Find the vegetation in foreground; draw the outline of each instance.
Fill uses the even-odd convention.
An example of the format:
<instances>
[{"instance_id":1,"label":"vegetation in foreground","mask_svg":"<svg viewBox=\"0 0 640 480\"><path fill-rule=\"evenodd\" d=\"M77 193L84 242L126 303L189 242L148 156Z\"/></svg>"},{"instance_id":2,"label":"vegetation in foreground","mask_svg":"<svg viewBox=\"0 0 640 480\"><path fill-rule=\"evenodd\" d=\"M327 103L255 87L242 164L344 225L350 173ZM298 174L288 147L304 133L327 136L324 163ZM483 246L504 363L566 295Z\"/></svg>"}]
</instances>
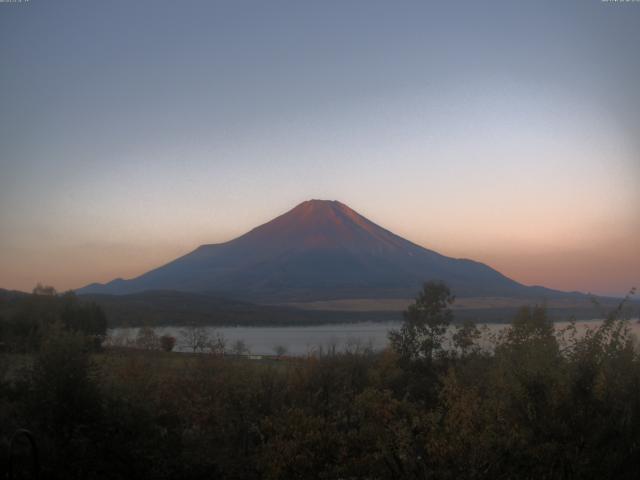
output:
<instances>
[{"instance_id":1,"label":"vegetation in foreground","mask_svg":"<svg viewBox=\"0 0 640 480\"><path fill-rule=\"evenodd\" d=\"M610 313L602 325L579 338L571 327L558 333L543 307L523 308L488 350L480 347L478 330L471 322L459 326L454 337L455 349L443 348L444 332L451 319L453 297L445 285L428 283L407 312L402 328L390 335L390 349L377 354L365 349L281 362L255 362L216 355L188 355L151 350L100 350L103 316L99 308L68 297L36 292L23 309L0 321L4 352L0 357L0 452L7 452L10 436L21 427L32 431L38 443L43 478L328 479L497 479L634 478L640 470L640 353L623 316L623 306ZM3 453L1 468L6 469L7 455Z\"/></svg>"}]
</instances>

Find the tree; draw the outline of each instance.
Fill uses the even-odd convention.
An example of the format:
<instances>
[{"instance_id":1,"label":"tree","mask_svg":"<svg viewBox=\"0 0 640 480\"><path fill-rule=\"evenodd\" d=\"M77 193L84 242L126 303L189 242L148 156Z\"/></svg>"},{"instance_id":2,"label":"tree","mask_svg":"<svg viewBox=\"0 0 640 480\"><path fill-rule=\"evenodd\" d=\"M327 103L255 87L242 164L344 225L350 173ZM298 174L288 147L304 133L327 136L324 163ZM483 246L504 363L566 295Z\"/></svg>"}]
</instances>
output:
<instances>
[{"instance_id":1,"label":"tree","mask_svg":"<svg viewBox=\"0 0 640 480\"><path fill-rule=\"evenodd\" d=\"M424 284L423 288L416 298L414 303L403 313L404 321L400 330L392 330L389 334L389 338L392 348L405 360L422 360L431 361L434 357L442 352L442 343L447 329L451 322L453 316L450 307L455 299L450 290L444 283L431 281Z\"/></svg>"},{"instance_id":2,"label":"tree","mask_svg":"<svg viewBox=\"0 0 640 480\"><path fill-rule=\"evenodd\" d=\"M214 338L208 344L210 352L216 355L224 355L226 349L227 341L223 334L219 332L215 332Z\"/></svg>"},{"instance_id":3,"label":"tree","mask_svg":"<svg viewBox=\"0 0 640 480\"><path fill-rule=\"evenodd\" d=\"M477 342L481 335L481 332L472 320L465 320L462 325L456 325L456 331L452 337L453 344L456 348L461 356L464 357L471 353L476 353L479 349Z\"/></svg>"},{"instance_id":4,"label":"tree","mask_svg":"<svg viewBox=\"0 0 640 480\"><path fill-rule=\"evenodd\" d=\"M68 331L80 333L86 336L89 341L87 346L95 350L99 350L106 334L107 328L107 319L103 311L96 303L81 301L72 291L59 295L53 287L38 284L33 290L33 294L19 297L12 302L11 314L5 321L4 336L7 340L11 350L24 352L38 350L49 328L53 325L58 323L60 327Z\"/></svg>"},{"instance_id":5,"label":"tree","mask_svg":"<svg viewBox=\"0 0 640 480\"><path fill-rule=\"evenodd\" d=\"M354 337L349 337L345 344L344 353L352 355L368 355L373 353L373 343L371 339L365 342L362 338Z\"/></svg>"},{"instance_id":6,"label":"tree","mask_svg":"<svg viewBox=\"0 0 640 480\"><path fill-rule=\"evenodd\" d=\"M203 351L210 343L210 337L207 331L204 327L188 326L180 331L181 343L184 347L190 349L195 353L199 351Z\"/></svg>"},{"instance_id":7,"label":"tree","mask_svg":"<svg viewBox=\"0 0 640 480\"><path fill-rule=\"evenodd\" d=\"M94 350L99 350L106 335L107 329L107 320L104 312L99 305L94 302L80 302L73 291L69 291L59 297L59 302L62 306L60 316L65 329L72 331L83 333L92 340L94 346Z\"/></svg>"},{"instance_id":8,"label":"tree","mask_svg":"<svg viewBox=\"0 0 640 480\"><path fill-rule=\"evenodd\" d=\"M40 283L38 283L34 288L32 292L34 294L32 295L51 296L56 296L57 292L55 288L51 286L47 286Z\"/></svg>"},{"instance_id":9,"label":"tree","mask_svg":"<svg viewBox=\"0 0 640 480\"><path fill-rule=\"evenodd\" d=\"M86 348L86 338L80 333L66 331L57 323L48 330L48 335L35 359L29 375L30 389L31 395L27 406L31 415L40 427L52 435L61 437L67 443L75 432L99 416L100 396L97 380L98 370Z\"/></svg>"},{"instance_id":10,"label":"tree","mask_svg":"<svg viewBox=\"0 0 640 480\"><path fill-rule=\"evenodd\" d=\"M554 326L553 321L549 316L546 307L537 305L532 307L528 306L521 307L518 311L512 322L511 327L506 331L508 343L516 346L537 341L542 342L548 341L555 342Z\"/></svg>"},{"instance_id":11,"label":"tree","mask_svg":"<svg viewBox=\"0 0 640 480\"><path fill-rule=\"evenodd\" d=\"M163 351L167 352L171 352L175 346L176 342L176 338L170 335L166 334L160 337L160 346Z\"/></svg>"},{"instance_id":12,"label":"tree","mask_svg":"<svg viewBox=\"0 0 640 480\"><path fill-rule=\"evenodd\" d=\"M244 340L240 339L237 339L233 344L231 348L231 352L235 355L242 355L247 354L249 353L249 349L246 344Z\"/></svg>"},{"instance_id":13,"label":"tree","mask_svg":"<svg viewBox=\"0 0 640 480\"><path fill-rule=\"evenodd\" d=\"M148 350L155 350L159 348L159 339L153 328L148 326L144 326L139 329L136 338L135 342L137 347Z\"/></svg>"}]
</instances>

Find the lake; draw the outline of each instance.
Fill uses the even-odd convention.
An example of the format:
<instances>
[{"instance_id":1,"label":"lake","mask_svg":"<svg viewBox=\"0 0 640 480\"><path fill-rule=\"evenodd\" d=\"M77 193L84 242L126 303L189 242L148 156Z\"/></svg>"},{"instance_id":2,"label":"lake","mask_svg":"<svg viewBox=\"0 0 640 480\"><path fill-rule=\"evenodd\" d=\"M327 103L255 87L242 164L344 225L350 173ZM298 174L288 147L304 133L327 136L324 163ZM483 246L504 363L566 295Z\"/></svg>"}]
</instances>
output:
<instances>
[{"instance_id":1,"label":"lake","mask_svg":"<svg viewBox=\"0 0 640 480\"><path fill-rule=\"evenodd\" d=\"M263 327L204 327L209 335L213 337L217 333L222 334L227 341L228 347L238 340L244 341L251 354L260 355L273 355L277 346L283 346L289 355L305 355L333 348L337 351L341 351L369 346L375 350L383 350L388 344L387 334L389 330L399 328L402 322L386 322L382 323L364 322L351 324L338 324L311 326ZM109 331L110 341L114 344L121 344L136 338L139 328L116 328ZM185 327L159 327L154 329L157 335L172 335L178 340L175 351L188 351L188 348L181 344L181 331ZM505 328L506 324L482 324L478 326L484 331L481 343L488 344L490 335L494 334ZM590 328L596 328L602 320L579 321L575 324L580 335ZM632 332L640 339L640 324L634 319L629 322ZM569 322L556 322L556 328L565 328Z\"/></svg>"}]
</instances>

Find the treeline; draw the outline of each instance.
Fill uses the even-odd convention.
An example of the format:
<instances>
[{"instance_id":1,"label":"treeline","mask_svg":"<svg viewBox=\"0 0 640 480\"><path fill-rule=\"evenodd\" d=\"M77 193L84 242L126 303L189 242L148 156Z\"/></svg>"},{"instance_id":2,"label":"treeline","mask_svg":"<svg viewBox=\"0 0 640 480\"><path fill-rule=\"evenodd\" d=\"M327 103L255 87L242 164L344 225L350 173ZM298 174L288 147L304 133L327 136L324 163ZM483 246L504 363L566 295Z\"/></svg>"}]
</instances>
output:
<instances>
[{"instance_id":1,"label":"treeline","mask_svg":"<svg viewBox=\"0 0 640 480\"><path fill-rule=\"evenodd\" d=\"M477 327L469 322L456 328L452 348L445 348L445 333L451 321L453 296L443 284L428 284L405 314L403 327L390 335L390 349L378 354L366 350L317 356L288 362L258 362L234 360L214 355L185 355L160 351L118 350L95 354L87 350L83 332L69 328L53 329L28 364L16 369L17 355L3 355L0 387L0 436L4 443L17 428L30 428L40 445L43 478L325 479L635 479L640 471L640 354L621 307L610 313L603 323L581 336L572 326L557 332L543 307L531 307L520 310L509 327L493 337L490 345L481 344Z\"/></svg>"},{"instance_id":2,"label":"treeline","mask_svg":"<svg viewBox=\"0 0 640 480\"><path fill-rule=\"evenodd\" d=\"M146 326L138 329L135 338L129 338L127 334L107 336L102 345L108 348L115 349L121 348L132 349L140 349L148 351L155 351L172 352L176 346L187 352L204 354L206 353L221 356L226 354L237 355L245 355L251 353L244 340L240 339L230 343L221 332L209 332L205 327L193 326L187 326L178 331L178 337L167 334L158 335L153 327ZM283 356L287 351L286 347L278 345L274 347L274 353L279 356Z\"/></svg>"},{"instance_id":3,"label":"treeline","mask_svg":"<svg viewBox=\"0 0 640 480\"><path fill-rule=\"evenodd\" d=\"M81 295L82 300L95 302L104 310L108 318L110 327L165 326L203 325L210 326L289 326L314 325L332 323L350 323L368 321L391 321L400 319L400 312L367 312L315 311L275 305L259 305L217 296L198 293L170 291L148 291L139 293L124 295L101 295L95 294Z\"/></svg>"},{"instance_id":4,"label":"treeline","mask_svg":"<svg viewBox=\"0 0 640 480\"><path fill-rule=\"evenodd\" d=\"M21 353L38 351L45 340L51 335L53 330L61 329L81 334L85 338L88 347L94 350L99 350L107 331L107 319L103 311L94 301L82 301L71 291L60 294L51 286L45 286L38 284L30 295L23 294L5 298L0 305L0 350Z\"/></svg>"}]
</instances>

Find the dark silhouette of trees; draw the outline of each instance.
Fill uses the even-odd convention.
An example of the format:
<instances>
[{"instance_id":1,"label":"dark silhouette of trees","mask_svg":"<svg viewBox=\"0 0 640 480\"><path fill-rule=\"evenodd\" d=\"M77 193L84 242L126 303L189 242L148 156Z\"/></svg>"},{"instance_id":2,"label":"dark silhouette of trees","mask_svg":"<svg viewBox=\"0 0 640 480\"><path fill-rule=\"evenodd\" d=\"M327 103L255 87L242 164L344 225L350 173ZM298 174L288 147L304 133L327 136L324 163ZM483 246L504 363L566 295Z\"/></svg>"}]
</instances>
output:
<instances>
[{"instance_id":1,"label":"dark silhouette of trees","mask_svg":"<svg viewBox=\"0 0 640 480\"><path fill-rule=\"evenodd\" d=\"M481 332L473 321L469 320L465 320L461 325L456 325L452 338L453 345L461 357L465 357L470 354L477 354L480 350L480 346L478 342L481 336Z\"/></svg>"},{"instance_id":2,"label":"dark silhouette of trees","mask_svg":"<svg viewBox=\"0 0 640 480\"><path fill-rule=\"evenodd\" d=\"M403 360L410 361L421 360L429 362L443 352L443 340L445 333L453 318L450 306L455 300L448 287L443 282L426 282L414 302L404 313L404 322L401 328L390 332L389 337L391 346Z\"/></svg>"},{"instance_id":3,"label":"dark silhouette of trees","mask_svg":"<svg viewBox=\"0 0 640 480\"><path fill-rule=\"evenodd\" d=\"M95 302L83 302L72 292L58 294L54 288L38 284L34 289L32 294L17 298L7 308L6 318L0 324L0 341L4 342L12 350L18 352L38 351L52 326L57 324L66 331L80 333L85 339L88 348L95 350L99 349L106 335L107 327L107 319L102 309Z\"/></svg>"},{"instance_id":4,"label":"dark silhouette of trees","mask_svg":"<svg viewBox=\"0 0 640 480\"><path fill-rule=\"evenodd\" d=\"M404 322L400 330L394 330L389 333L389 338L392 348L405 360L421 360L430 361L441 353L443 348L442 342L446 331L453 317L450 307L455 299L448 287L443 282L426 282L413 303L403 312Z\"/></svg>"},{"instance_id":5,"label":"dark silhouette of trees","mask_svg":"<svg viewBox=\"0 0 640 480\"><path fill-rule=\"evenodd\" d=\"M57 292L55 288L51 286L47 286L40 283L38 283L34 288L32 292L34 294L32 295L48 296L52 296L52 297L57 295Z\"/></svg>"},{"instance_id":6,"label":"dark silhouette of trees","mask_svg":"<svg viewBox=\"0 0 640 480\"><path fill-rule=\"evenodd\" d=\"M189 326L184 328L180 331L181 343L183 347L192 350L193 354L199 351L204 351L208 347L210 340L210 336L206 329L207 328L196 326Z\"/></svg>"},{"instance_id":7,"label":"dark silhouette of trees","mask_svg":"<svg viewBox=\"0 0 640 480\"><path fill-rule=\"evenodd\" d=\"M357 347L327 355L275 361L205 355L162 354L134 349L91 350L88 334L73 321L62 322L63 295L35 295L14 311L35 319L38 348L26 354L0 353L0 446L6 445L17 428L28 428L36 437L41 452L42 478L273 479L328 478L371 479L565 479L634 478L640 470L640 352L621 307L584 333L574 325L555 329L544 307L534 306L519 310L511 323L491 337L469 322L447 331L452 294L440 284L427 284L404 318L409 327L396 333L394 346L380 353Z\"/></svg>"}]
</instances>

